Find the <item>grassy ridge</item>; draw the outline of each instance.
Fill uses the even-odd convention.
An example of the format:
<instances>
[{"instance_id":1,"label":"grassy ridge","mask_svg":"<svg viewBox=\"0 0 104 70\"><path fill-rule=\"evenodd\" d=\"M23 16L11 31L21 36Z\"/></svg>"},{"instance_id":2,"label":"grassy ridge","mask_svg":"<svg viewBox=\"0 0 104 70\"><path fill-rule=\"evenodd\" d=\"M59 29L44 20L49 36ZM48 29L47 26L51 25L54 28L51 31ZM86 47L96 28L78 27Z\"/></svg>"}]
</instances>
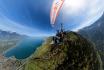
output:
<instances>
[{"instance_id":1,"label":"grassy ridge","mask_svg":"<svg viewBox=\"0 0 104 70\"><path fill-rule=\"evenodd\" d=\"M52 40L52 38L51 37L47 39L43 45L37 49L37 50L32 57L26 64L24 67L24 70L101 70L101 65L99 56L97 52L94 47L94 45L87 40L81 36L73 32L67 32L67 33L64 37L65 41L60 44L50 44Z\"/></svg>"}]
</instances>

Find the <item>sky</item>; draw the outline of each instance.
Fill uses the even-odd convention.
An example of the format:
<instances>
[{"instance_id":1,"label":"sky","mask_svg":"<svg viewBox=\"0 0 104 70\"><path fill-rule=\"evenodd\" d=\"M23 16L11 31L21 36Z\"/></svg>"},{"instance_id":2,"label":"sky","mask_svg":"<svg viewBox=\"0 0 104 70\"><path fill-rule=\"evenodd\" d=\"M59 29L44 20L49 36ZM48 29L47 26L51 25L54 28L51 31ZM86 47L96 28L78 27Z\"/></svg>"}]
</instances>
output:
<instances>
[{"instance_id":1,"label":"sky","mask_svg":"<svg viewBox=\"0 0 104 70\"><path fill-rule=\"evenodd\" d=\"M53 1L54 0L0 0L0 29L3 30L13 32L17 32L17 33L26 35L31 36L46 36L53 35L55 33L55 29L59 26L60 21L61 22L65 23L65 29L68 30L77 30L89 25L90 25L100 18L103 13L104 6L103 2L104 4L103 0L92 0L94 4L95 5L91 6L88 7L88 3L85 7L85 3L81 4L82 7L83 5L83 8L80 8L80 7L81 0L79 0L79 2L80 3L76 4L75 0L70 0L70 2L66 2L62 9L63 9L60 13L58 17L57 18L56 24L55 26L56 28L53 28L50 21L50 12ZM63 22L62 20L62 16L64 17ZM63 16L63 10L65 14ZM86 8L83 10L81 9ZM96 9L91 9L94 8ZM86 0L88 1L90 0ZM91 3L92 5L92 2ZM78 13L79 12L81 13Z\"/></svg>"}]
</instances>

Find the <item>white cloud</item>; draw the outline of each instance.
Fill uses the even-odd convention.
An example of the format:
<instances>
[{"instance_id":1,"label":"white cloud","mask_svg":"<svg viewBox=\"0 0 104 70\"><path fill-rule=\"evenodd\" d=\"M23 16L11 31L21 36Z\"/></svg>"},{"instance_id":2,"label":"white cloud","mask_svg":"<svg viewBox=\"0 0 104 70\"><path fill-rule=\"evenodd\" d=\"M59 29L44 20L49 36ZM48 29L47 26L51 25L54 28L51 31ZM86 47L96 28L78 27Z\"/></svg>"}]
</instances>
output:
<instances>
[{"instance_id":1,"label":"white cloud","mask_svg":"<svg viewBox=\"0 0 104 70\"><path fill-rule=\"evenodd\" d=\"M66 0L65 4L66 4L68 5L64 5L62 10L64 10L63 14L64 14L63 18L66 18L62 20L68 24L64 24L67 25L70 30L76 31L87 26L89 26L99 19L102 15L104 11L104 0L76 0L70 1L72 0ZM83 4L79 5L81 2ZM67 19L67 23L66 21ZM73 25L73 29L72 27ZM78 3L78 6L77 5Z\"/></svg>"},{"instance_id":2,"label":"white cloud","mask_svg":"<svg viewBox=\"0 0 104 70\"><path fill-rule=\"evenodd\" d=\"M86 20L85 18L84 22L82 22L80 26L74 30L78 30L87 26L90 26L91 25L99 19L104 13L104 1L103 0L99 1L100 0L96 0L92 3L91 4L89 11L87 13ZM89 5L90 5L90 4L89 3Z\"/></svg>"},{"instance_id":3,"label":"white cloud","mask_svg":"<svg viewBox=\"0 0 104 70\"><path fill-rule=\"evenodd\" d=\"M24 26L9 19L4 16L1 15L0 18L0 29L6 31L14 32L25 35L32 36L40 36L42 35L39 35L43 33L44 37L46 35L41 31L35 28L31 28L26 26Z\"/></svg>"}]
</instances>

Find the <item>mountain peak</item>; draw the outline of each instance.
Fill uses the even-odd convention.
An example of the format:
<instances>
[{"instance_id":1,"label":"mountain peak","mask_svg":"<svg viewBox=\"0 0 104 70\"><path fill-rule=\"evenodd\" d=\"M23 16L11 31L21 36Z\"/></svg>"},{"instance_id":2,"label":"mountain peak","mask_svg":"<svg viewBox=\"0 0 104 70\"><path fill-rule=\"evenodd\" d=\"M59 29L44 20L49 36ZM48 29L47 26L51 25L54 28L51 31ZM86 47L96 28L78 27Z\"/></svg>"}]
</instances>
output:
<instances>
[{"instance_id":1,"label":"mountain peak","mask_svg":"<svg viewBox=\"0 0 104 70\"><path fill-rule=\"evenodd\" d=\"M89 41L84 38L80 35L76 33L72 32L66 32L65 38L63 39L65 39L62 43L58 44L51 44L52 38L53 37L49 37L41 47L37 49L37 50L32 57L28 62L29 63L26 63L24 70L99 70L101 69L101 65L99 56L96 50L95 51L95 46Z\"/></svg>"}]
</instances>

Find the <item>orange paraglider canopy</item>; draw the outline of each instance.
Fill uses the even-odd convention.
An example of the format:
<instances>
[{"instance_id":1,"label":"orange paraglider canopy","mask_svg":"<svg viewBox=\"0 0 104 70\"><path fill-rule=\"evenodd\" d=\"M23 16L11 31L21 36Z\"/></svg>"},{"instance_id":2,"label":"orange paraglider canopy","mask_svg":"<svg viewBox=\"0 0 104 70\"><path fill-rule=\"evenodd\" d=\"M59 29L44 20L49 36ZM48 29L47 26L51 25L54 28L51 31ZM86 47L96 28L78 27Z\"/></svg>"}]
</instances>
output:
<instances>
[{"instance_id":1,"label":"orange paraglider canopy","mask_svg":"<svg viewBox=\"0 0 104 70\"><path fill-rule=\"evenodd\" d=\"M64 0L54 0L51 10L50 16L51 24L54 25L57 17L62 6L64 2Z\"/></svg>"}]
</instances>

